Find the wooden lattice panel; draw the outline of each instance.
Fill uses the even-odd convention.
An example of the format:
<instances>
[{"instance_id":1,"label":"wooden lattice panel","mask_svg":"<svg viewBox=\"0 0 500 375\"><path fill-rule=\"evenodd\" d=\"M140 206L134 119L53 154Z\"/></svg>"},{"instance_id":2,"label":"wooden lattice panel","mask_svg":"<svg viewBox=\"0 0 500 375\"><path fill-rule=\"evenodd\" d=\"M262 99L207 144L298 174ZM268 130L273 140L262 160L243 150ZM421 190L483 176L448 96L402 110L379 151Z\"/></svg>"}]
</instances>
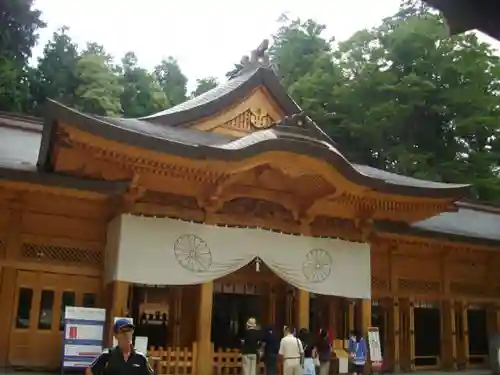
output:
<instances>
[{"instance_id":1,"label":"wooden lattice panel","mask_svg":"<svg viewBox=\"0 0 500 375\"><path fill-rule=\"evenodd\" d=\"M372 289L379 291L388 291L389 289L389 284L388 280L383 278L373 276L371 277Z\"/></svg>"},{"instance_id":2,"label":"wooden lattice panel","mask_svg":"<svg viewBox=\"0 0 500 375\"><path fill-rule=\"evenodd\" d=\"M404 292L415 294L432 294L440 292L440 282L436 281L419 280L411 279L401 279L401 277L398 281L398 287L399 291Z\"/></svg>"},{"instance_id":3,"label":"wooden lattice panel","mask_svg":"<svg viewBox=\"0 0 500 375\"><path fill-rule=\"evenodd\" d=\"M450 285L450 292L455 295L465 296L484 297L488 297L496 293L492 289L487 286L489 285L472 283L458 282L451 282Z\"/></svg>"},{"instance_id":4,"label":"wooden lattice panel","mask_svg":"<svg viewBox=\"0 0 500 375\"><path fill-rule=\"evenodd\" d=\"M102 253L94 250L90 250L76 247L59 246L55 245L44 244L24 243L21 252L21 257L25 259L35 260L40 262L57 263L70 264L74 265L89 266L95 268L99 268L102 264Z\"/></svg>"}]
</instances>

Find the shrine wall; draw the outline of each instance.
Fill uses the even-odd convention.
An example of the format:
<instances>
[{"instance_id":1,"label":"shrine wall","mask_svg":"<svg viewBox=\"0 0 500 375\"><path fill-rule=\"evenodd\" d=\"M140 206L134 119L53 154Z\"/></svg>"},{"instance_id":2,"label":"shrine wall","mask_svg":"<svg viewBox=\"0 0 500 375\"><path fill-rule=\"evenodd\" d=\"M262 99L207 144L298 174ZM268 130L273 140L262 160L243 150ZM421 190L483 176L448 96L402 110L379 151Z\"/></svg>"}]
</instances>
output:
<instances>
[{"instance_id":1,"label":"shrine wall","mask_svg":"<svg viewBox=\"0 0 500 375\"><path fill-rule=\"evenodd\" d=\"M389 296L417 296L430 299L453 298L461 298L490 301L500 297L500 278L495 270L498 266L500 261L500 253L494 248L486 246L474 246L464 243L452 244L446 241L437 242L430 239L420 238L416 241L399 235L401 241L387 240L380 240L372 244L372 298L377 299Z\"/></svg>"}]
</instances>

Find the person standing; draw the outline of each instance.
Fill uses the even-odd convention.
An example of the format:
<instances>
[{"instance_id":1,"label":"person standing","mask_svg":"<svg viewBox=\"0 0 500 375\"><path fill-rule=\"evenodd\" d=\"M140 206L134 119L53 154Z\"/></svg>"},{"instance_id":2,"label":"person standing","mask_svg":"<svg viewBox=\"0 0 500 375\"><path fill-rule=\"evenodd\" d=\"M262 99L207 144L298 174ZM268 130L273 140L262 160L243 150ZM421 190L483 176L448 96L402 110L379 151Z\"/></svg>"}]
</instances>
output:
<instances>
[{"instance_id":1,"label":"person standing","mask_svg":"<svg viewBox=\"0 0 500 375\"><path fill-rule=\"evenodd\" d=\"M318 353L318 357L320 365L319 370L319 375L328 375L330 367L332 352L332 347L331 340L328 333L327 329L320 329L319 336L317 340L316 347Z\"/></svg>"},{"instance_id":2,"label":"person standing","mask_svg":"<svg viewBox=\"0 0 500 375\"><path fill-rule=\"evenodd\" d=\"M357 375L363 375L364 369L367 359L367 347L366 343L364 339L360 333L356 331L351 331L350 335L349 344L349 356L350 360L349 365L350 366L349 373Z\"/></svg>"},{"instance_id":3,"label":"person standing","mask_svg":"<svg viewBox=\"0 0 500 375\"><path fill-rule=\"evenodd\" d=\"M252 317L247 320L245 333L241 343L242 343L241 351L242 357L242 365L243 375L257 375L257 357L260 346L261 340L261 334L257 327L256 319Z\"/></svg>"},{"instance_id":4,"label":"person standing","mask_svg":"<svg viewBox=\"0 0 500 375\"><path fill-rule=\"evenodd\" d=\"M314 343L309 331L305 328L300 329L298 337L302 343L304 353L303 374L306 375L316 375L316 371L313 359L313 354L315 354L315 350Z\"/></svg>"},{"instance_id":5,"label":"person standing","mask_svg":"<svg viewBox=\"0 0 500 375\"><path fill-rule=\"evenodd\" d=\"M132 340L135 327L128 319L118 319L113 326L113 332L118 344L116 347L105 351L98 357L94 361L85 371L85 375L128 375L132 374L137 375L152 375L153 371L145 355L135 350L132 344Z\"/></svg>"},{"instance_id":6,"label":"person standing","mask_svg":"<svg viewBox=\"0 0 500 375\"><path fill-rule=\"evenodd\" d=\"M277 362L280 342L272 326L268 326L265 331L262 343L263 343L263 352L265 368L267 375L277 375Z\"/></svg>"},{"instance_id":7,"label":"person standing","mask_svg":"<svg viewBox=\"0 0 500 375\"><path fill-rule=\"evenodd\" d=\"M284 326L284 336L280 342L279 355L283 362L283 375L302 375L303 371L303 365L302 361L304 353L303 347L301 342L298 338L293 335L293 331L290 327Z\"/></svg>"}]
</instances>

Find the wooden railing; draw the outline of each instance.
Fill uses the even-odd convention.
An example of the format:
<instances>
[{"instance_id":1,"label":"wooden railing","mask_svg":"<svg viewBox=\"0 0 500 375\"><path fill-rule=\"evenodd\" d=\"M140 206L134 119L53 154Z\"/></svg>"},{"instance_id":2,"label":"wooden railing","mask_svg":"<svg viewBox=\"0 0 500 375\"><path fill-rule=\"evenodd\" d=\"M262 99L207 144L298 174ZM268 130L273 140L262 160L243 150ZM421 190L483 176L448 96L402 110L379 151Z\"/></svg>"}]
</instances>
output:
<instances>
[{"instance_id":1,"label":"wooden railing","mask_svg":"<svg viewBox=\"0 0 500 375\"><path fill-rule=\"evenodd\" d=\"M238 349L218 349L217 351L213 351L213 359L214 375L238 375L242 373L242 357ZM265 370L264 365L262 361L257 361L257 375L265 375Z\"/></svg>"},{"instance_id":2,"label":"wooden railing","mask_svg":"<svg viewBox=\"0 0 500 375\"><path fill-rule=\"evenodd\" d=\"M169 347L165 348L159 347L151 347L148 353L148 359L156 375L196 375L196 366L198 351L196 342L190 347ZM217 350L212 350L212 363L206 366L212 366L212 375L238 375L242 374L242 357L238 349L219 349ZM263 361L257 361L257 375L265 375L265 367ZM332 361L332 366L330 367L331 373L335 373L335 368L336 361ZM281 365L278 365L278 374L282 374L282 370Z\"/></svg>"},{"instance_id":3,"label":"wooden railing","mask_svg":"<svg viewBox=\"0 0 500 375\"><path fill-rule=\"evenodd\" d=\"M192 347L177 347L173 348L151 347L148 353L148 357L151 365L156 375L194 375L196 372L197 344L193 343Z\"/></svg>"}]
</instances>

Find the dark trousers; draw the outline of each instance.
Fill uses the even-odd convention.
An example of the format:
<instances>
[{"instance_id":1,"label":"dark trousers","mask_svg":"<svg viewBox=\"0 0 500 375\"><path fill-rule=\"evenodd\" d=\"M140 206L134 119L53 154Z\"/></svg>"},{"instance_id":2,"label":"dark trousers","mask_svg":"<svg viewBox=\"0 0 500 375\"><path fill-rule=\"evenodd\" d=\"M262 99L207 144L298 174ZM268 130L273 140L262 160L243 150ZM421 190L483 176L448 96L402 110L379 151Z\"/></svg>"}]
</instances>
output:
<instances>
[{"instance_id":1,"label":"dark trousers","mask_svg":"<svg viewBox=\"0 0 500 375\"><path fill-rule=\"evenodd\" d=\"M276 375L277 373L277 356L266 356L264 359L264 360L266 375Z\"/></svg>"}]
</instances>

